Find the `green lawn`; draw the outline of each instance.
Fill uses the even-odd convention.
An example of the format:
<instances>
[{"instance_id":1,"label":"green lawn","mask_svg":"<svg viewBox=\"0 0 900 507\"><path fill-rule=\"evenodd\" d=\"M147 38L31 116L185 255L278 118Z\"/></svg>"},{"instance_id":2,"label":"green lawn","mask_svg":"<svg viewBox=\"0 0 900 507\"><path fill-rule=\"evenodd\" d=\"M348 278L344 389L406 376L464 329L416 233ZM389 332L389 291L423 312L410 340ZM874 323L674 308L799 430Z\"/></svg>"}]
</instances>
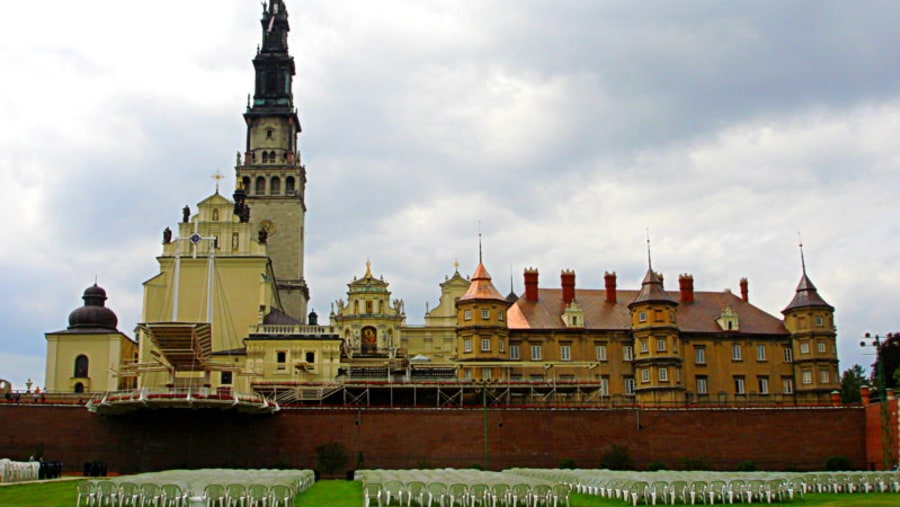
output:
<instances>
[{"instance_id":1,"label":"green lawn","mask_svg":"<svg viewBox=\"0 0 900 507\"><path fill-rule=\"evenodd\" d=\"M0 487L0 507L74 507L76 500L76 481L49 481L48 482ZM298 498L295 503L296 507L362 507L361 487L359 482L327 480L317 483ZM790 505L835 507L858 506L862 507L895 506L900 504L900 494L857 494L847 495L825 494L811 494L800 500L796 500ZM621 507L627 504L620 501L573 493L571 497L571 507Z\"/></svg>"}]
</instances>

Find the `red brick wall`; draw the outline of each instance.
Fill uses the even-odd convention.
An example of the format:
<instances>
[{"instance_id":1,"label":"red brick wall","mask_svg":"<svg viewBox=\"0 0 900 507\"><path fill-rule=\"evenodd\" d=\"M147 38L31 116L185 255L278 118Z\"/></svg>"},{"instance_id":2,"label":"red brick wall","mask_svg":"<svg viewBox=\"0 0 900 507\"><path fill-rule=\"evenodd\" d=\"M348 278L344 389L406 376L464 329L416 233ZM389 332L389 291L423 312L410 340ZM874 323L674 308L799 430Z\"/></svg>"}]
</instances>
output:
<instances>
[{"instance_id":1,"label":"red brick wall","mask_svg":"<svg viewBox=\"0 0 900 507\"><path fill-rule=\"evenodd\" d=\"M296 467L315 468L315 446L332 441L342 442L349 451L352 467L361 451L364 467L467 466L484 463L484 412L479 409L322 409L284 410L273 416L251 416L228 412L175 410L146 411L124 416L102 417L74 407L0 405L0 457L24 459L41 449L46 460L63 460L68 470L78 470L83 462L99 458L115 471L130 472L180 467L263 467L285 464ZM679 468L685 458L702 460L719 469L733 469L744 460L753 461L758 468L822 469L826 457L837 455L848 457L856 468L866 467L866 416L862 408L820 408L816 409L620 410L489 410L486 415L491 469L515 466L556 467L563 458L573 459L578 467L599 467L601 455L613 445L626 446L638 467L659 460L670 468Z\"/></svg>"},{"instance_id":2,"label":"red brick wall","mask_svg":"<svg viewBox=\"0 0 900 507\"><path fill-rule=\"evenodd\" d=\"M883 451L885 443L883 439L881 407L880 402L869 403L865 408L866 416L866 431L867 437L866 448L866 468L874 470L883 470ZM888 398L888 413L890 436L888 443L893 449L893 454L890 460L895 464L897 459L898 433L898 401L896 397Z\"/></svg>"}]
</instances>

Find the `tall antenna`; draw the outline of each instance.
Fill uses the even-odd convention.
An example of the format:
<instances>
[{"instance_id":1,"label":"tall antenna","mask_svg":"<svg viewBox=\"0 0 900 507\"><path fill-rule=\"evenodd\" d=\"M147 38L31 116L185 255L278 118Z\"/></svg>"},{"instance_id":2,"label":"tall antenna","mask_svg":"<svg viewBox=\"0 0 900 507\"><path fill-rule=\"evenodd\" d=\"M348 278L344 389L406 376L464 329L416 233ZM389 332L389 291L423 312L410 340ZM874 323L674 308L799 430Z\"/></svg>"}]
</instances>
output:
<instances>
[{"instance_id":1,"label":"tall antenna","mask_svg":"<svg viewBox=\"0 0 900 507\"><path fill-rule=\"evenodd\" d=\"M478 234L479 256L479 264L482 264L482 237L481 226L481 222L479 219L478 224Z\"/></svg>"}]
</instances>

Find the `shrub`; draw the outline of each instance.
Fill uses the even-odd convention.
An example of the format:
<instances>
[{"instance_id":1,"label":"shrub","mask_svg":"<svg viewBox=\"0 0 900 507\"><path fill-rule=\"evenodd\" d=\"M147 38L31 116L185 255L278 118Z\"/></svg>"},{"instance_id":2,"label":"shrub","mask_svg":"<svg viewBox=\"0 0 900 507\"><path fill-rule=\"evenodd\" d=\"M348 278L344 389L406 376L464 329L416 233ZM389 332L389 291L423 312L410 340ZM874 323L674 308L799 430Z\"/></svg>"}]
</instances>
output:
<instances>
[{"instance_id":1,"label":"shrub","mask_svg":"<svg viewBox=\"0 0 900 507\"><path fill-rule=\"evenodd\" d=\"M704 470L710 470L710 465L709 461L705 458L700 457L698 458L684 458L682 461L682 466L683 470L689 470L693 471Z\"/></svg>"},{"instance_id":2,"label":"shrub","mask_svg":"<svg viewBox=\"0 0 900 507\"><path fill-rule=\"evenodd\" d=\"M573 459L569 458L563 458L559 463L558 468L563 469L575 469L575 463Z\"/></svg>"},{"instance_id":3,"label":"shrub","mask_svg":"<svg viewBox=\"0 0 900 507\"><path fill-rule=\"evenodd\" d=\"M317 459L317 464L320 470L325 474L330 475L340 470L344 469L347 465L349 460L346 447L342 444L338 442L331 442L316 447Z\"/></svg>"},{"instance_id":4,"label":"shrub","mask_svg":"<svg viewBox=\"0 0 900 507\"><path fill-rule=\"evenodd\" d=\"M756 471L757 470L756 466L754 462L749 460L746 460L739 463L737 467L737 471L748 472Z\"/></svg>"},{"instance_id":5,"label":"shrub","mask_svg":"<svg viewBox=\"0 0 900 507\"><path fill-rule=\"evenodd\" d=\"M615 445L612 445L610 450L603 454L600 460L601 467L612 470L634 470L634 464L627 447Z\"/></svg>"},{"instance_id":6,"label":"shrub","mask_svg":"<svg viewBox=\"0 0 900 507\"><path fill-rule=\"evenodd\" d=\"M845 471L851 469L851 464L849 459L843 456L831 456L826 459L825 464L825 469L829 471Z\"/></svg>"},{"instance_id":7,"label":"shrub","mask_svg":"<svg viewBox=\"0 0 900 507\"><path fill-rule=\"evenodd\" d=\"M653 471L666 470L667 468L663 462L657 461L652 461L646 467L647 471Z\"/></svg>"}]
</instances>

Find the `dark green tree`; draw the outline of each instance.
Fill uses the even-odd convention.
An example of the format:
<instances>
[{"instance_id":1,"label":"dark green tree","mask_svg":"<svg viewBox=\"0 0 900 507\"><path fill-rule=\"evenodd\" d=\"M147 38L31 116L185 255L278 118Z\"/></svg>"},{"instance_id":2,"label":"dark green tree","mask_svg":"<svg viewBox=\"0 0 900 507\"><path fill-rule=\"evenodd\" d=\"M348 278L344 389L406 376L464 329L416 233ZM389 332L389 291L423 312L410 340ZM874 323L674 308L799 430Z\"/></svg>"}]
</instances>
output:
<instances>
[{"instance_id":1,"label":"dark green tree","mask_svg":"<svg viewBox=\"0 0 900 507\"><path fill-rule=\"evenodd\" d=\"M881 339L881 345L877 353L876 363L872 365L871 380L877 388L878 382L877 376L879 363L883 363L884 371L884 379L886 388L891 388L896 390L898 383L897 375L900 364L900 333L888 333L885 337Z\"/></svg>"},{"instance_id":2,"label":"dark green tree","mask_svg":"<svg viewBox=\"0 0 900 507\"><path fill-rule=\"evenodd\" d=\"M841 380L841 401L844 403L852 403L861 401L860 387L870 384L863 366L855 364L849 369L844 371Z\"/></svg>"}]
</instances>

